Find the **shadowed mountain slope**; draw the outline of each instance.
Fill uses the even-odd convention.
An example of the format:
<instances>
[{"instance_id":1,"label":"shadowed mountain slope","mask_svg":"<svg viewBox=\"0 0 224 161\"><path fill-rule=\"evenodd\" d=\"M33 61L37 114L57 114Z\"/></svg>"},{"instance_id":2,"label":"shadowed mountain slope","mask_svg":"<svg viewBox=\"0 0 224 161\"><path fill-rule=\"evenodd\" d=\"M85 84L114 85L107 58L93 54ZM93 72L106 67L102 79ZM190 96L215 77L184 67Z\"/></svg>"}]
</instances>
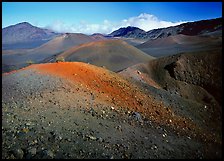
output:
<instances>
[{"instance_id":1,"label":"shadowed mountain slope","mask_svg":"<svg viewBox=\"0 0 224 161\"><path fill-rule=\"evenodd\" d=\"M41 44L45 43L50 40L56 36L60 35L59 34L54 32L47 29L43 29L32 25L26 22L23 22L18 24L10 26L7 27L2 29L2 49L17 49L26 48L26 49L30 48L34 48L41 45Z\"/></svg>"},{"instance_id":2,"label":"shadowed mountain slope","mask_svg":"<svg viewBox=\"0 0 224 161\"><path fill-rule=\"evenodd\" d=\"M216 31L221 30L222 30L222 18L217 18L215 19L203 20L199 21L191 22L184 23L176 26L171 26L171 27L155 29L145 32L145 31L135 27L131 27L121 28L112 32L109 36L120 37L132 38L143 39L150 39L163 38L180 34L192 36Z\"/></svg>"}]
</instances>

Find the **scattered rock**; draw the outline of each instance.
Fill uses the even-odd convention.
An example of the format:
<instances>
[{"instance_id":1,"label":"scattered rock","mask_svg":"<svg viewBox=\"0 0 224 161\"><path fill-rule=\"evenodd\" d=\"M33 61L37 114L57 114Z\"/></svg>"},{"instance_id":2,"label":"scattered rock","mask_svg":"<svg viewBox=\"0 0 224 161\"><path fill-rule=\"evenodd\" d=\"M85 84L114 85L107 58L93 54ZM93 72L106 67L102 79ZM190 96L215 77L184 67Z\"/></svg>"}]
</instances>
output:
<instances>
[{"instance_id":1,"label":"scattered rock","mask_svg":"<svg viewBox=\"0 0 224 161\"><path fill-rule=\"evenodd\" d=\"M53 159L54 155L54 153L50 150L44 150L43 153L43 158L46 159Z\"/></svg>"},{"instance_id":2,"label":"scattered rock","mask_svg":"<svg viewBox=\"0 0 224 161\"><path fill-rule=\"evenodd\" d=\"M141 72L137 70L137 74L141 74Z\"/></svg>"},{"instance_id":3,"label":"scattered rock","mask_svg":"<svg viewBox=\"0 0 224 161\"><path fill-rule=\"evenodd\" d=\"M29 126L35 125L33 124L34 123L28 122L24 125Z\"/></svg>"},{"instance_id":4,"label":"scattered rock","mask_svg":"<svg viewBox=\"0 0 224 161\"><path fill-rule=\"evenodd\" d=\"M91 107L89 111L90 114L94 117L96 114L95 110Z\"/></svg>"},{"instance_id":5,"label":"scattered rock","mask_svg":"<svg viewBox=\"0 0 224 161\"><path fill-rule=\"evenodd\" d=\"M153 150L159 149L158 148L155 144L150 148Z\"/></svg>"},{"instance_id":6,"label":"scattered rock","mask_svg":"<svg viewBox=\"0 0 224 161\"><path fill-rule=\"evenodd\" d=\"M191 137L187 136L188 139L191 140Z\"/></svg>"},{"instance_id":7,"label":"scattered rock","mask_svg":"<svg viewBox=\"0 0 224 161\"><path fill-rule=\"evenodd\" d=\"M28 150L28 154L31 154L32 156L36 155L37 149L35 148L31 148Z\"/></svg>"},{"instance_id":8,"label":"scattered rock","mask_svg":"<svg viewBox=\"0 0 224 161\"><path fill-rule=\"evenodd\" d=\"M29 130L28 128L24 128L23 127L22 132L26 133L30 131Z\"/></svg>"},{"instance_id":9,"label":"scattered rock","mask_svg":"<svg viewBox=\"0 0 224 161\"><path fill-rule=\"evenodd\" d=\"M67 138L65 139L69 142L73 141L69 138Z\"/></svg>"},{"instance_id":10,"label":"scattered rock","mask_svg":"<svg viewBox=\"0 0 224 161\"><path fill-rule=\"evenodd\" d=\"M167 135L165 132L164 134L161 135L165 138Z\"/></svg>"},{"instance_id":11,"label":"scattered rock","mask_svg":"<svg viewBox=\"0 0 224 161\"><path fill-rule=\"evenodd\" d=\"M58 135L54 137L56 138L54 139L61 141L63 139L62 136Z\"/></svg>"},{"instance_id":12,"label":"scattered rock","mask_svg":"<svg viewBox=\"0 0 224 161\"><path fill-rule=\"evenodd\" d=\"M118 129L120 131L122 131L121 125L119 125L115 128Z\"/></svg>"},{"instance_id":13,"label":"scattered rock","mask_svg":"<svg viewBox=\"0 0 224 161\"><path fill-rule=\"evenodd\" d=\"M86 136L86 137L92 140L96 140L97 138L93 136L89 135Z\"/></svg>"},{"instance_id":14,"label":"scattered rock","mask_svg":"<svg viewBox=\"0 0 224 161\"><path fill-rule=\"evenodd\" d=\"M137 112L134 112L133 115L135 120L140 121L138 122L143 122L141 115Z\"/></svg>"},{"instance_id":15,"label":"scattered rock","mask_svg":"<svg viewBox=\"0 0 224 161\"><path fill-rule=\"evenodd\" d=\"M14 155L16 159L22 159L24 155L24 153L22 149L20 148L15 148L13 151L13 155Z\"/></svg>"},{"instance_id":16,"label":"scattered rock","mask_svg":"<svg viewBox=\"0 0 224 161\"><path fill-rule=\"evenodd\" d=\"M104 141L102 137L99 137L98 140L99 142L103 142Z\"/></svg>"}]
</instances>

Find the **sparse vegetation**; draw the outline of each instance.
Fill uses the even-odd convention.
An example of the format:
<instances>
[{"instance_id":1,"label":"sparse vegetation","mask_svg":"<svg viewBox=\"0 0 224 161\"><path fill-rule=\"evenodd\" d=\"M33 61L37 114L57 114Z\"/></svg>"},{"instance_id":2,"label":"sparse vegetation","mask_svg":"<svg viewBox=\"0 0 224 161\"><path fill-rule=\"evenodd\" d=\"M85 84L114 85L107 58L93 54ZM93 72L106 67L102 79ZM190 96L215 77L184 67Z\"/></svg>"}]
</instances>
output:
<instances>
[{"instance_id":1,"label":"sparse vegetation","mask_svg":"<svg viewBox=\"0 0 224 161\"><path fill-rule=\"evenodd\" d=\"M29 65L31 65L35 63L31 60L29 60L25 62Z\"/></svg>"},{"instance_id":2,"label":"sparse vegetation","mask_svg":"<svg viewBox=\"0 0 224 161\"><path fill-rule=\"evenodd\" d=\"M57 57L56 60L56 62L65 62L65 61L64 57Z\"/></svg>"}]
</instances>

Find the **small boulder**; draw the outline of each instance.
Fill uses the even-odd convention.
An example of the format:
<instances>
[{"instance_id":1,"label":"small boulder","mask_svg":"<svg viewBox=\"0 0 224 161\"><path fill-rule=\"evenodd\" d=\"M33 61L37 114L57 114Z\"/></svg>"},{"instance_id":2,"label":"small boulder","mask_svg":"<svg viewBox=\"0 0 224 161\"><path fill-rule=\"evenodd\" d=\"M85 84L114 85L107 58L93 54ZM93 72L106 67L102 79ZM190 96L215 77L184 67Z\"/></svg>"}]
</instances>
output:
<instances>
[{"instance_id":1,"label":"small boulder","mask_svg":"<svg viewBox=\"0 0 224 161\"><path fill-rule=\"evenodd\" d=\"M141 74L141 72L137 70L137 74Z\"/></svg>"},{"instance_id":2,"label":"small boulder","mask_svg":"<svg viewBox=\"0 0 224 161\"><path fill-rule=\"evenodd\" d=\"M46 150L46 148L43 152L43 158L46 159L53 159L54 155L54 153L50 150Z\"/></svg>"},{"instance_id":3,"label":"small boulder","mask_svg":"<svg viewBox=\"0 0 224 161\"><path fill-rule=\"evenodd\" d=\"M35 148L30 148L28 151L28 153L32 155L32 156L36 155L37 149Z\"/></svg>"},{"instance_id":4,"label":"small boulder","mask_svg":"<svg viewBox=\"0 0 224 161\"><path fill-rule=\"evenodd\" d=\"M22 159L24 155L24 153L22 149L20 148L15 148L13 151L13 155L14 155L16 159Z\"/></svg>"},{"instance_id":5,"label":"small boulder","mask_svg":"<svg viewBox=\"0 0 224 161\"><path fill-rule=\"evenodd\" d=\"M143 122L141 115L137 112L134 112L133 115L134 119L140 122Z\"/></svg>"}]
</instances>

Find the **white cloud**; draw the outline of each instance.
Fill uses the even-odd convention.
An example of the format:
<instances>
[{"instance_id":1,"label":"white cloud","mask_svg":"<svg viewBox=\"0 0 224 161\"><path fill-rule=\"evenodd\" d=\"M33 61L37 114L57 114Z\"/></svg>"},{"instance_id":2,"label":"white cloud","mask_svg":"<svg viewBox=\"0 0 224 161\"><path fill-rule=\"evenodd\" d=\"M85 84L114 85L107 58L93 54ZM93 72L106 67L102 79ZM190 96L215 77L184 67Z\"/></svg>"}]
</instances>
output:
<instances>
[{"instance_id":1,"label":"white cloud","mask_svg":"<svg viewBox=\"0 0 224 161\"><path fill-rule=\"evenodd\" d=\"M128 26L128 25L137 27L142 29L146 31L152 30L153 29L162 28L166 27L179 25L180 24L185 22L172 22L159 20L156 16L144 13L140 14L140 15L136 17L132 17L126 20L123 20L121 24L125 27Z\"/></svg>"},{"instance_id":2,"label":"white cloud","mask_svg":"<svg viewBox=\"0 0 224 161\"><path fill-rule=\"evenodd\" d=\"M155 16L150 14L144 13L143 13L138 16L125 19L119 22L112 22L108 20L104 20L101 24L92 24L85 21L81 21L80 23L76 24L69 25L61 21L56 21L52 24L47 26L47 28L51 29L58 32L62 32L79 33L89 34L98 33L108 34L115 30L119 29L121 27L134 26L144 30L147 31L154 29L172 26L175 26L186 22L182 21L176 22L164 21L159 19Z\"/></svg>"}]
</instances>

